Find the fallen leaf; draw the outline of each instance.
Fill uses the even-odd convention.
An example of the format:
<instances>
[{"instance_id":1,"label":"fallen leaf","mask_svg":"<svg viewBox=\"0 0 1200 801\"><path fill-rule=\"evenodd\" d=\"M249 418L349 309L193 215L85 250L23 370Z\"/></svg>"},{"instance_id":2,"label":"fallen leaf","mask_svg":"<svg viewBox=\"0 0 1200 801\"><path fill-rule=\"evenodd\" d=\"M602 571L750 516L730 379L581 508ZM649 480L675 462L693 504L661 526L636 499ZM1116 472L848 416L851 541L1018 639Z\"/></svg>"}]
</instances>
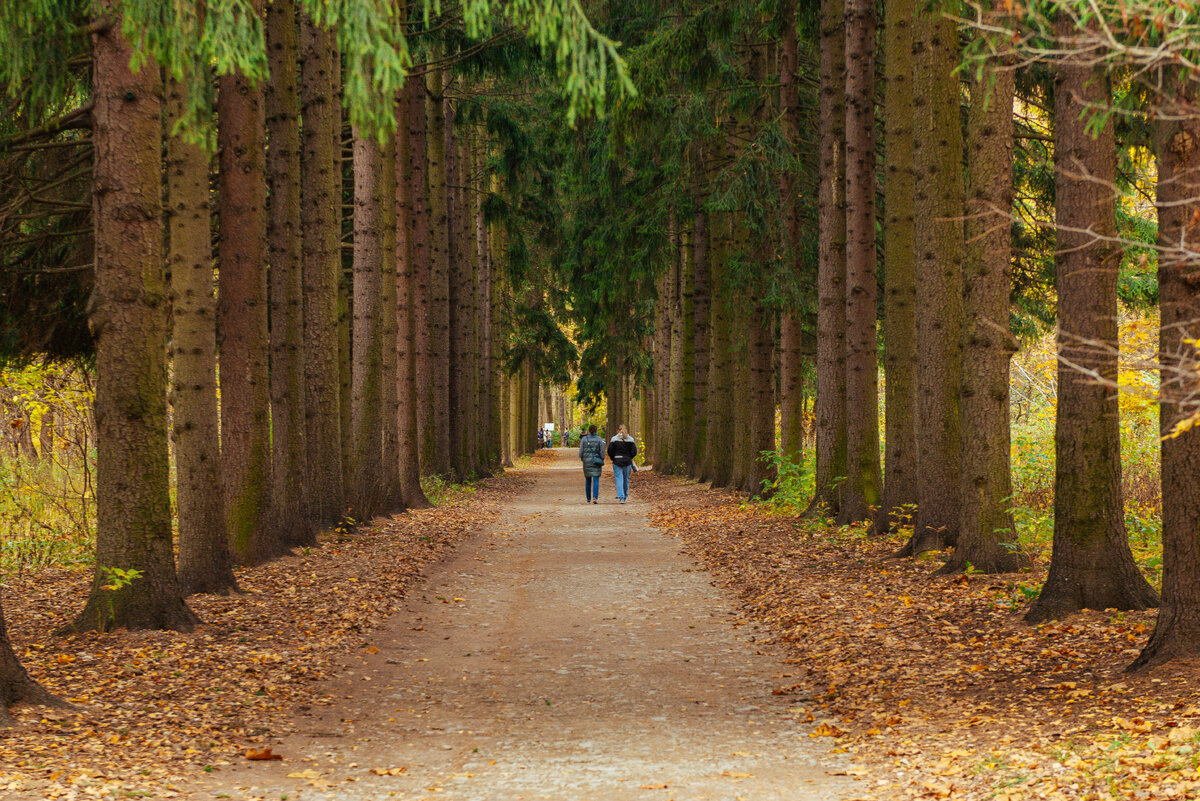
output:
<instances>
[{"instance_id":1,"label":"fallen leaf","mask_svg":"<svg viewBox=\"0 0 1200 801\"><path fill-rule=\"evenodd\" d=\"M243 754L247 760L258 761L281 760L283 759L282 755L274 753L269 746L260 750L249 749Z\"/></svg>"}]
</instances>

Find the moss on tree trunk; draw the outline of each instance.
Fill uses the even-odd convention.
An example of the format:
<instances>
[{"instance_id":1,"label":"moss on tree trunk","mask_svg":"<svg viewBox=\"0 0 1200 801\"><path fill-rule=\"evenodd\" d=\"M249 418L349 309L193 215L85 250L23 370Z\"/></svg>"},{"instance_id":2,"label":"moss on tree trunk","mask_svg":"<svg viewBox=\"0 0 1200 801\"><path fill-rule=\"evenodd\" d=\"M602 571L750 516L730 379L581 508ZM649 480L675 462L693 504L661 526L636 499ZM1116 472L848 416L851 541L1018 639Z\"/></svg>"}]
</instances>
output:
<instances>
[{"instance_id":1,"label":"moss on tree trunk","mask_svg":"<svg viewBox=\"0 0 1200 801\"><path fill-rule=\"evenodd\" d=\"M1025 618L1032 623L1063 617L1082 609L1143 609L1157 605L1158 597L1139 571L1128 546L1122 490L1118 400L1113 390L1118 374L1117 283L1120 254L1116 245L1115 194L1116 151L1111 118L1094 134L1087 129L1086 109L1107 108L1112 98L1104 68L1063 61L1055 77L1055 141L1058 321L1058 398L1055 433L1055 524L1049 577ZM1058 35L1071 36L1070 22L1056 22Z\"/></svg>"}]
</instances>

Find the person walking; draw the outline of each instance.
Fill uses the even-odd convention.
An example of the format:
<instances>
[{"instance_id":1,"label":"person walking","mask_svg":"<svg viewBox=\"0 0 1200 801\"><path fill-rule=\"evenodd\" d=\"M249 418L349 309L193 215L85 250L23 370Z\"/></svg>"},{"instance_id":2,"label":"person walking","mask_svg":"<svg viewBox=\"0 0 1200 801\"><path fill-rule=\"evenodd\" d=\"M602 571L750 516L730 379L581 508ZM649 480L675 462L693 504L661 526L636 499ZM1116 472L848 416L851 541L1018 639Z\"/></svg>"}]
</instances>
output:
<instances>
[{"instance_id":1,"label":"person walking","mask_svg":"<svg viewBox=\"0 0 1200 801\"><path fill-rule=\"evenodd\" d=\"M628 496L630 475L633 468L633 460L637 453L636 440L628 434L624 424L619 424L618 433L612 437L607 448L607 454L612 463L617 496L619 503L625 504Z\"/></svg>"},{"instance_id":2,"label":"person walking","mask_svg":"<svg viewBox=\"0 0 1200 801\"><path fill-rule=\"evenodd\" d=\"M596 425L591 425L588 429L588 434L581 438L579 449L579 457L583 465L585 480L585 493L586 503L598 503L599 491L599 478L601 474L605 456L604 441L596 435Z\"/></svg>"}]
</instances>

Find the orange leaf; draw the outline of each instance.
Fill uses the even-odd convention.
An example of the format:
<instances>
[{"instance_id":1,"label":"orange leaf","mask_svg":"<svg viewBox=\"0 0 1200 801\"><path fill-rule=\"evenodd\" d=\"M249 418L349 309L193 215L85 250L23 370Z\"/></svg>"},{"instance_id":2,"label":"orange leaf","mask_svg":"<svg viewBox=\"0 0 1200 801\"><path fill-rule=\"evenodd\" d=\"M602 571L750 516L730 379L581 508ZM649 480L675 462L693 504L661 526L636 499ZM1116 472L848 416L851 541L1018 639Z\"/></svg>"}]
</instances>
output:
<instances>
[{"instance_id":1,"label":"orange leaf","mask_svg":"<svg viewBox=\"0 0 1200 801\"><path fill-rule=\"evenodd\" d=\"M282 755L273 753L271 748L267 747L257 751L253 749L247 750L244 755L247 760L261 761L272 760L283 760Z\"/></svg>"}]
</instances>

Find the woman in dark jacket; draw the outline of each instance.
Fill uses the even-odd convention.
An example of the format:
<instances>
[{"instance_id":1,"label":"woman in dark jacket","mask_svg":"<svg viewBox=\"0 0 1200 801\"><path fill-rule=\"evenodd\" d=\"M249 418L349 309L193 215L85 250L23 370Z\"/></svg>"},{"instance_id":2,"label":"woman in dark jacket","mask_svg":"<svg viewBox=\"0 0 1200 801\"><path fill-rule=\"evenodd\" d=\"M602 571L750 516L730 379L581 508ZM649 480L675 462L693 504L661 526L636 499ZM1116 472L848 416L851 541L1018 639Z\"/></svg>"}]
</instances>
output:
<instances>
[{"instance_id":1,"label":"woman in dark jacket","mask_svg":"<svg viewBox=\"0 0 1200 801\"><path fill-rule=\"evenodd\" d=\"M582 462L585 479L585 495L587 503L598 503L599 489L599 480L604 461L604 441L596 435L596 425L590 425L587 434L581 438L579 449L579 456Z\"/></svg>"},{"instance_id":2,"label":"woman in dark jacket","mask_svg":"<svg viewBox=\"0 0 1200 801\"><path fill-rule=\"evenodd\" d=\"M618 428L618 432L610 441L607 448L607 453L612 462L617 496L621 504L625 503L628 495L630 474L633 466L633 460L637 453L636 440L628 434L625 425L621 424Z\"/></svg>"}]
</instances>

